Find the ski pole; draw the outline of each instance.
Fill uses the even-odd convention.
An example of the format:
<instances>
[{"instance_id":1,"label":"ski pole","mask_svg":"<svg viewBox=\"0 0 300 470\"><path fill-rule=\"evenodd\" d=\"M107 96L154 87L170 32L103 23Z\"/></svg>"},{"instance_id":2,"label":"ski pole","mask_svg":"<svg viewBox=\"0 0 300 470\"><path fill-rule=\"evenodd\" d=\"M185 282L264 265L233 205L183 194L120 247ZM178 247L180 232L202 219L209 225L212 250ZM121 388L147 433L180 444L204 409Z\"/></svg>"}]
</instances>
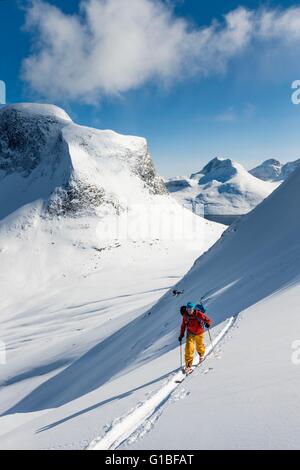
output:
<instances>
[{"instance_id":1,"label":"ski pole","mask_svg":"<svg viewBox=\"0 0 300 470\"><path fill-rule=\"evenodd\" d=\"M183 369L182 354L182 343L180 340L180 368Z\"/></svg>"},{"instance_id":2,"label":"ski pole","mask_svg":"<svg viewBox=\"0 0 300 470\"><path fill-rule=\"evenodd\" d=\"M208 331L211 345L212 349L212 351L214 354L214 356L216 356L213 344L211 335L210 330L210 328L208 328Z\"/></svg>"}]
</instances>

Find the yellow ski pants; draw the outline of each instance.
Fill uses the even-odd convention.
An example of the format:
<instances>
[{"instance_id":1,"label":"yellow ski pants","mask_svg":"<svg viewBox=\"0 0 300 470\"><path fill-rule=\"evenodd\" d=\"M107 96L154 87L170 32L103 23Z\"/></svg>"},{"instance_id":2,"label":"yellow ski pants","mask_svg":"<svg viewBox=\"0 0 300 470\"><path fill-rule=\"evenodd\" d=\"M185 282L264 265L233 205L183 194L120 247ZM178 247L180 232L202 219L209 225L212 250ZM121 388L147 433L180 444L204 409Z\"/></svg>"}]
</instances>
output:
<instances>
[{"instance_id":1,"label":"yellow ski pants","mask_svg":"<svg viewBox=\"0 0 300 470\"><path fill-rule=\"evenodd\" d=\"M205 353L204 337L204 333L200 333L202 334L196 335L188 334L186 339L185 356L186 367L191 367L193 363L194 353L194 347L196 342L196 349L198 353L201 357L203 357Z\"/></svg>"}]
</instances>

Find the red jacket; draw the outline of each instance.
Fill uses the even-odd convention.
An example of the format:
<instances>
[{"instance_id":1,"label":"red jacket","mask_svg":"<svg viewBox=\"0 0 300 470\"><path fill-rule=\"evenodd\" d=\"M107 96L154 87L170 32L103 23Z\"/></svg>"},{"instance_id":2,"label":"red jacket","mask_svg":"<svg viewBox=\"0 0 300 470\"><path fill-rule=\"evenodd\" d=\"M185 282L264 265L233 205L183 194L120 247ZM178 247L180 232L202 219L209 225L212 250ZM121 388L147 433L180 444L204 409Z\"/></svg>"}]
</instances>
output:
<instances>
[{"instance_id":1,"label":"red jacket","mask_svg":"<svg viewBox=\"0 0 300 470\"><path fill-rule=\"evenodd\" d=\"M180 336L184 337L185 331L187 328L187 334L200 335L198 334L204 333L204 324L211 326L211 320L204 314L200 311L196 310L193 314L189 316L186 312L183 316L181 327Z\"/></svg>"}]
</instances>

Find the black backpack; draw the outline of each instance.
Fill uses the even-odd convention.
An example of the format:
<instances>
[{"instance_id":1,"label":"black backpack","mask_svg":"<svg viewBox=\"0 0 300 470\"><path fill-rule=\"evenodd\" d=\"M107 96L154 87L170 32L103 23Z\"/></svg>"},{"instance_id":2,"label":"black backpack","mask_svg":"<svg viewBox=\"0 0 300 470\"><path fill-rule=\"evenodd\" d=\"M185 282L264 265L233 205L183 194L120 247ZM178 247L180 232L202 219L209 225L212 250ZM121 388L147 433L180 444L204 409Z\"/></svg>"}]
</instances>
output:
<instances>
[{"instance_id":1,"label":"black backpack","mask_svg":"<svg viewBox=\"0 0 300 470\"><path fill-rule=\"evenodd\" d=\"M185 305L180 307L180 312L182 316L187 313L186 306Z\"/></svg>"}]
</instances>

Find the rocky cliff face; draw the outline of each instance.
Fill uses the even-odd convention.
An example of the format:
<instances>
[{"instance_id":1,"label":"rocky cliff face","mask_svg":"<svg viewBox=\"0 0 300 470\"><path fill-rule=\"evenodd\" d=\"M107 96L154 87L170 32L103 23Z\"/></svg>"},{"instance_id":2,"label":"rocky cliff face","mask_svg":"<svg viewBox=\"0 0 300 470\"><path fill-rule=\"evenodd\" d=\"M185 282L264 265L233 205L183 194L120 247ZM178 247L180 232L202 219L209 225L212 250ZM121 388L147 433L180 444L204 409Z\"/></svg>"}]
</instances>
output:
<instances>
[{"instance_id":1,"label":"rocky cliff face","mask_svg":"<svg viewBox=\"0 0 300 470\"><path fill-rule=\"evenodd\" d=\"M41 163L51 163L53 168L61 158L63 153L63 143L61 130L66 123L71 122L69 117L65 115L65 120L60 118L63 114L56 113L57 108L49 105L47 114L42 113L46 109L41 106L41 114L37 114L38 105L32 106L18 105L16 106L7 106L0 110L0 169L2 178L9 174L16 173L24 177L28 177Z\"/></svg>"}]
</instances>

